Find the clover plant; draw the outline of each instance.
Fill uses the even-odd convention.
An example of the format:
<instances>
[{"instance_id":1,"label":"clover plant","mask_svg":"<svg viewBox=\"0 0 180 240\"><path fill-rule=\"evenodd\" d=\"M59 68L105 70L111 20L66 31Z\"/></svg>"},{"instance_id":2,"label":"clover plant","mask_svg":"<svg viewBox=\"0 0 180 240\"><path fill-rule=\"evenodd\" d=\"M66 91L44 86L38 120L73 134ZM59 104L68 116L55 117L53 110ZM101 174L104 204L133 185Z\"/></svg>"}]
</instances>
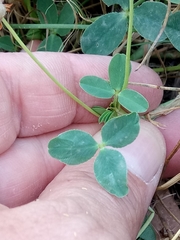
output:
<instances>
[{"instance_id":1,"label":"clover plant","mask_svg":"<svg viewBox=\"0 0 180 240\"><path fill-rule=\"evenodd\" d=\"M121 13L117 12L112 12L101 16L88 27L84 32L81 38L81 48L84 53L92 54L107 55L113 52L117 48L124 38L128 29L129 21L129 13L130 3L135 2L132 0L102 0L108 6L115 4L120 5L122 9ZM144 38L153 42L156 38L159 33L168 10L167 4L157 1L147 1L139 0L134 3L133 19L133 23L134 31ZM162 42L167 38L173 46L180 52L180 42L176 35L180 35L180 11L176 10L176 11L170 13L166 27L164 31L158 40L158 42ZM171 3L180 4L180 0L171 0Z\"/></svg>"},{"instance_id":2,"label":"clover plant","mask_svg":"<svg viewBox=\"0 0 180 240\"><path fill-rule=\"evenodd\" d=\"M81 38L81 46L84 53L108 55L117 47L128 32L126 51L126 55L122 54L117 54L113 56L108 69L109 79L107 80L94 76L86 76L81 79L80 84L81 88L89 94L96 97L106 99L112 99L112 101L106 109L99 106L90 107L86 105L75 96L67 89L59 83L27 48L20 40L14 31L8 24L4 18L2 20L3 24L7 27L16 40L29 55L40 67L65 93L90 112L99 117L99 123L105 123L101 130L102 141L99 143L95 141L91 135L79 130L71 130L63 133L50 141L48 146L50 155L67 164L73 165L83 163L89 160L97 153L94 165L94 171L97 181L110 193L120 197L126 195L128 191L127 182L127 169L124 157L116 150L133 142L139 134L139 113L145 112L148 108L148 102L142 95L135 91L127 88L129 75L131 70L130 57L132 32L136 31L142 36L150 41L154 41L160 30L167 11L167 7L164 3L158 2L144 2L140 0L134 3L134 0L104 0L104 3L108 6L115 4L121 5L122 11L109 13L97 18L84 32ZM74 21L73 11L68 4L61 5L61 15L57 15L60 6L49 0L44 5L41 0L37 0L37 13L41 25L47 21L50 24L72 24ZM59 46L62 42L60 36L68 35L69 29L55 29L50 29L49 38L43 41L39 49L46 50L53 50L53 45L57 39L56 51L60 50ZM160 42L167 38L179 49L179 42L173 38L175 29L179 30L178 12L171 14L164 32L159 39Z\"/></svg>"},{"instance_id":3,"label":"clover plant","mask_svg":"<svg viewBox=\"0 0 180 240\"><path fill-rule=\"evenodd\" d=\"M133 142L139 134L139 113L145 112L148 108L148 102L139 92L125 88L124 90L125 66L126 56L123 54L116 54L112 59L109 66L109 82L103 79L95 76L85 76L80 81L80 85L83 90L95 97L107 99L112 97L112 101L110 105L107 109L97 106L92 108L100 114L99 121L100 123L104 122L106 124L102 127L101 132L102 142L99 143L95 141L93 137L89 134L80 130L70 130L59 135L50 141L48 146L50 155L55 158L66 164L72 165L84 163L93 157L98 150L98 154L94 163L94 173L98 183L110 193L115 195L118 197L122 197L127 194L128 190L127 183L127 169L125 160L122 154L115 149L123 147Z\"/></svg>"},{"instance_id":4,"label":"clover plant","mask_svg":"<svg viewBox=\"0 0 180 240\"><path fill-rule=\"evenodd\" d=\"M116 54L110 62L108 71L109 75L109 81L95 76L85 76L80 81L80 85L83 90L89 94L98 98L107 99L113 98L111 103L107 109L95 105L92 109L101 116L99 118L99 123L105 123L101 130L102 141L100 143L96 142L90 134L79 130L70 130L59 135L50 141L48 147L50 155L66 164L72 165L84 163L89 160L98 152L97 156L94 162L94 172L97 182L110 193L118 197L123 197L128 193L127 174L127 169L125 160L122 154L117 149L125 146L133 142L139 134L139 113L145 112L148 108L148 102L142 95L135 91L127 88L129 75L131 70L130 56L132 28L133 14L133 1L130 1L129 8L129 17L128 40L126 55L122 54Z\"/></svg>"},{"instance_id":5,"label":"clover plant","mask_svg":"<svg viewBox=\"0 0 180 240\"><path fill-rule=\"evenodd\" d=\"M166 4L158 1L147 1L139 0L135 2L132 0L102 0L107 6L116 5L120 5L122 11L109 13L97 18L92 24L88 26L84 24L73 24L75 20L74 13L75 9L72 9L69 2L65 4L57 3L51 0L43 1L37 0L37 11L33 13L30 1L27 1L27 9L29 9L31 17L38 16L38 20L40 24L30 24L27 38L41 35L42 26L44 25L50 30L46 32L47 37L42 42L38 50L53 51L62 51L63 46L61 38L69 33L71 28L86 29L81 38L81 48L84 53L92 54L109 55L116 49L128 33L126 49L126 55L122 54L117 54L113 56L108 69L109 76L108 80L103 79L96 76L85 76L80 81L80 87L89 94L98 98L107 99L113 99L108 108L104 108L98 105L91 108L85 104L75 96L52 76L52 75L22 42L13 29L4 18L4 14L0 16L0 20L7 28L18 43L50 78L69 96L91 113L99 117L99 123L104 124L101 129L101 142L96 142L91 135L83 131L74 129L64 132L51 140L48 145L50 155L55 158L66 164L73 165L84 163L89 160L96 154L94 162L94 174L99 184L110 193L118 197L123 197L128 193L127 172L126 162L123 156L117 149L132 143L137 137L140 129L139 122L139 113L147 112L148 106L148 102L142 95L135 91L127 88L129 76L131 71L130 57L131 51L131 39L133 31L149 41L154 41L162 28L162 24L168 12L168 8ZM158 40L160 43L166 39L178 50L180 50L180 42L176 35L180 35L180 12L177 7L176 11L169 14L167 25ZM9 36L0 37L0 47L5 50L12 51L16 51ZM14 28L29 28L24 24L12 24ZM172 3L179 4L180 0L171 0ZM61 14L57 14L60 8Z\"/></svg>"}]
</instances>

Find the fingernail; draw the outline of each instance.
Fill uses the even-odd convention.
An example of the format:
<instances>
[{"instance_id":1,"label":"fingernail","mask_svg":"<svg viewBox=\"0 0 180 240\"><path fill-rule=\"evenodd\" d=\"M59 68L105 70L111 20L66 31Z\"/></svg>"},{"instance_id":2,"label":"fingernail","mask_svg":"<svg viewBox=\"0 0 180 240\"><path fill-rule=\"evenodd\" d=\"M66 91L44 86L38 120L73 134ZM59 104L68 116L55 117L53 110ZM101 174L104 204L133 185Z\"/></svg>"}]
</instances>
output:
<instances>
[{"instance_id":1,"label":"fingernail","mask_svg":"<svg viewBox=\"0 0 180 240\"><path fill-rule=\"evenodd\" d=\"M160 131L153 125L147 121L141 120L140 123L140 131L138 136L134 142L130 144L125 147L118 149L122 153L126 160L128 170L139 178L146 183L150 183L156 177L158 182L163 168L166 155L166 147L164 138Z\"/></svg>"},{"instance_id":2,"label":"fingernail","mask_svg":"<svg viewBox=\"0 0 180 240\"><path fill-rule=\"evenodd\" d=\"M166 146L164 138L161 132L152 124L146 121L142 120L140 122L140 131L138 136L135 141L125 147L121 148L113 148L122 153L126 161L127 166L128 170L139 178L144 182L148 184L153 180L157 179L156 184L158 183L164 164L165 159L166 155ZM101 142L101 136L99 131L94 137L97 142Z\"/></svg>"}]
</instances>

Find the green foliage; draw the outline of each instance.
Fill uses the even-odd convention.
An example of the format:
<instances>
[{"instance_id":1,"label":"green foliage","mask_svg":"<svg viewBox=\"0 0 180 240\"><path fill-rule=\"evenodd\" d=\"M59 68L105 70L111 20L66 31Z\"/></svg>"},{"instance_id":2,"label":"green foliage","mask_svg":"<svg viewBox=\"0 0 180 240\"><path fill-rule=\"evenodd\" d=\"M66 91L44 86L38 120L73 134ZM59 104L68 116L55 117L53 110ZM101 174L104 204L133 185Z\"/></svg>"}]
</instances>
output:
<instances>
[{"instance_id":1,"label":"green foliage","mask_svg":"<svg viewBox=\"0 0 180 240\"><path fill-rule=\"evenodd\" d=\"M102 115L106 110L106 109L100 106L95 106L91 108L93 109L91 110L93 110L100 115Z\"/></svg>"},{"instance_id":2,"label":"green foliage","mask_svg":"<svg viewBox=\"0 0 180 240\"><path fill-rule=\"evenodd\" d=\"M180 0L171 0L171 3L180 4Z\"/></svg>"},{"instance_id":3,"label":"green foliage","mask_svg":"<svg viewBox=\"0 0 180 240\"><path fill-rule=\"evenodd\" d=\"M139 93L133 90L129 89L126 89L119 93L118 98L119 103L126 109L131 112L143 113L144 112L148 109L149 105L146 99Z\"/></svg>"},{"instance_id":4,"label":"green foliage","mask_svg":"<svg viewBox=\"0 0 180 240\"><path fill-rule=\"evenodd\" d=\"M108 109L104 111L99 118L98 122L99 120L99 123L104 123L102 122L106 123L107 122L112 118L116 116L116 113L111 110L108 110Z\"/></svg>"},{"instance_id":5,"label":"green foliage","mask_svg":"<svg viewBox=\"0 0 180 240\"><path fill-rule=\"evenodd\" d=\"M180 43L178 35L179 37L180 35L180 12L177 12L173 14L169 17L167 25L165 31L169 39L175 48L179 51L180 51Z\"/></svg>"},{"instance_id":6,"label":"green foliage","mask_svg":"<svg viewBox=\"0 0 180 240\"><path fill-rule=\"evenodd\" d=\"M103 112L99 119L99 122L107 122L112 117L116 116L116 113L121 109L120 105L130 112L134 112L141 113L147 111L149 105L146 99L139 93L133 90L123 89L125 78L125 72L126 66L125 68L126 56L123 54L117 54L111 59L108 71L109 73L109 82L101 78L94 76L87 76L83 77L80 81L80 85L82 89L91 95L100 98L108 99L114 97L113 102L110 109Z\"/></svg>"},{"instance_id":7,"label":"green foliage","mask_svg":"<svg viewBox=\"0 0 180 240\"><path fill-rule=\"evenodd\" d=\"M10 36L7 35L7 36L0 37L0 51L1 49L6 51L13 52L15 51L15 47L11 40Z\"/></svg>"},{"instance_id":8,"label":"green foliage","mask_svg":"<svg viewBox=\"0 0 180 240\"><path fill-rule=\"evenodd\" d=\"M101 131L103 142L103 144L107 146L111 146L117 148L123 147L129 144L135 140L139 132L139 115L138 117L137 113L133 112L133 113L121 116L121 117L114 118L110 120L102 127Z\"/></svg>"},{"instance_id":9,"label":"green foliage","mask_svg":"<svg viewBox=\"0 0 180 240\"><path fill-rule=\"evenodd\" d=\"M71 7L67 2L63 5L59 2L58 8L60 8L60 14L58 14L58 13L57 5L51 0L37 0L37 6L38 12L37 12L40 22L40 23L59 24L70 24L74 23L75 18L74 17L74 13ZM50 33L48 37L44 39L38 49L40 51L45 51L58 52L62 51L63 47L62 40L60 36L65 36L72 30L70 29L65 29L57 28L59 29L50 30Z\"/></svg>"},{"instance_id":10,"label":"green foliage","mask_svg":"<svg viewBox=\"0 0 180 240\"><path fill-rule=\"evenodd\" d=\"M110 84L113 90L119 91L123 88L125 75L125 62L126 56L123 54L116 54L112 59L109 66L109 72Z\"/></svg>"},{"instance_id":11,"label":"green foliage","mask_svg":"<svg viewBox=\"0 0 180 240\"><path fill-rule=\"evenodd\" d=\"M52 35L49 35L49 37L44 39L41 43L38 48L38 51L44 51L59 52L61 51L63 46L62 39L58 36L54 34L50 34Z\"/></svg>"},{"instance_id":12,"label":"green foliage","mask_svg":"<svg viewBox=\"0 0 180 240\"><path fill-rule=\"evenodd\" d=\"M56 6L52 0L37 0L37 11L38 9L37 13L41 24L42 23L57 23L58 17L57 10Z\"/></svg>"},{"instance_id":13,"label":"green foliage","mask_svg":"<svg viewBox=\"0 0 180 240\"><path fill-rule=\"evenodd\" d=\"M103 127L101 133L102 138L102 142L98 144L93 138L92 136L85 132L78 130L70 130L59 135L55 138L50 141L48 146L49 154L53 157L60 160L62 162L67 164L72 165L83 163L92 158L98 149L99 148L100 150L94 164L94 170L95 176L100 185L104 188L110 193L115 195L118 197L122 197L126 195L128 191L127 182L127 169L126 164L124 158L121 153L113 149L105 148L108 147L112 147L119 148L129 144L134 141L137 136L139 132L139 117L136 113L132 113L127 115L114 118L108 121Z\"/></svg>"},{"instance_id":14,"label":"green foliage","mask_svg":"<svg viewBox=\"0 0 180 240\"><path fill-rule=\"evenodd\" d=\"M107 109L100 106L92 107L100 115L99 119L99 123L105 122L106 124L102 127L101 132L102 142L98 144L90 135L79 130L72 130L61 134L56 138L50 141L49 146L49 152L51 156L58 159L64 163L72 165L75 164L79 164L91 159L98 149L100 150L94 164L94 173L98 183L110 193L118 197L122 197L126 195L128 191L127 182L127 169L124 157L122 155L119 151L109 148L121 148L133 142L137 137L140 129L138 112L146 111L148 107L148 103L144 97L134 90L124 89L126 65L126 56L123 54L116 54L111 60L108 68L109 74L109 82L103 79L95 76L85 76L80 81L80 85L85 91L93 96L101 98L113 98L113 101ZM122 106L127 108L131 113L127 113L120 107Z\"/></svg>"},{"instance_id":15,"label":"green foliage","mask_svg":"<svg viewBox=\"0 0 180 240\"><path fill-rule=\"evenodd\" d=\"M144 2L141 6L134 9L134 27L139 34L145 38L149 40L154 41L159 33L167 11L167 7L165 4L158 2ZM161 41L167 38L165 33L163 33L160 38L159 41Z\"/></svg>"},{"instance_id":16,"label":"green foliage","mask_svg":"<svg viewBox=\"0 0 180 240\"><path fill-rule=\"evenodd\" d=\"M132 29L140 34L143 38L154 41L158 34L162 26L167 9L166 4L160 2L150 1L136 1L134 12L133 9L133 1L125 0L102 0L109 6L114 5L120 5L122 12L113 12L97 17L95 21L85 30L81 38L81 47L83 52L91 54L108 55L115 50L126 36L128 28L127 49L127 55L121 54L116 54L112 59L108 68L109 80L102 79L96 76L86 76L81 79L80 85L87 93L99 98L106 99L113 99L108 108L104 108L98 105L92 108L95 112L99 114L99 123L105 123L101 130L102 142L98 144L89 133L78 130L71 130L63 133L50 141L48 146L50 155L66 164L72 165L84 163L89 160L97 153L97 156L94 163L94 173L96 178L100 185L110 193L118 197L122 197L126 195L128 191L127 182L127 169L125 160L121 153L114 148L121 148L131 143L137 138L139 131L139 114L148 110L148 102L142 95L133 90L127 89L128 78L131 70L130 60L130 56ZM63 1L57 2L50 0L41 0L33 1L25 0L24 3L25 8L31 11L30 16L37 19L40 24L47 24L47 31L40 29L36 30L32 29L26 32L27 39L44 39L39 47L38 51L53 51L57 52L62 51L64 37L70 33L71 28L65 28L49 27L48 24L73 24L75 20L74 12L79 12L82 18L81 27L84 23L85 18L75 1L71 6ZM179 11L170 15L167 26L159 41L164 41L167 37L176 49L180 50L180 46L177 35L180 36L180 13ZM0 38L0 48L9 51L14 51L10 37L5 36ZM67 93L66 89L61 85L52 77L53 81ZM72 98L85 107L74 95ZM32 4L37 6L36 11L33 11ZM173 3L180 3L180 0L172 0ZM141 235L141 239L148 239L145 235ZM153 239L153 235L150 230L150 238ZM89 111L92 112L90 108L86 106ZM72 9L72 5L76 8Z\"/></svg>"},{"instance_id":17,"label":"green foliage","mask_svg":"<svg viewBox=\"0 0 180 240\"><path fill-rule=\"evenodd\" d=\"M115 92L111 87L109 83L103 79L95 76L86 76L82 78L80 82L80 85L83 90L88 93L95 97L107 99L112 97L113 96Z\"/></svg>"},{"instance_id":18,"label":"green foliage","mask_svg":"<svg viewBox=\"0 0 180 240\"><path fill-rule=\"evenodd\" d=\"M94 156L94 155L98 148L98 144L97 143L88 133L78 130L71 130L63 133L59 135L55 138L50 141L48 146L50 155L55 158L59 159L62 162L70 165L74 165L79 164L85 162Z\"/></svg>"},{"instance_id":19,"label":"green foliage","mask_svg":"<svg viewBox=\"0 0 180 240\"><path fill-rule=\"evenodd\" d=\"M58 19L57 23L62 24L73 24L75 20L74 15L74 13L72 7L67 3L60 7L62 8L58 17ZM70 29L62 29L60 28L55 30L55 33L60 35L61 36L65 36L72 30Z\"/></svg>"},{"instance_id":20,"label":"green foliage","mask_svg":"<svg viewBox=\"0 0 180 240\"><path fill-rule=\"evenodd\" d=\"M119 44L123 39L127 30L127 15L124 13L110 13L100 17L92 24L86 29L81 38L81 47L83 52L89 54L109 55Z\"/></svg>"},{"instance_id":21,"label":"green foliage","mask_svg":"<svg viewBox=\"0 0 180 240\"><path fill-rule=\"evenodd\" d=\"M115 150L111 149L110 149L105 148L101 149L99 154L95 161L94 166L94 172L96 179L101 186L105 188L108 192L118 197L122 197L126 195L128 193L127 178L127 169L125 160L121 153Z\"/></svg>"},{"instance_id":22,"label":"green foliage","mask_svg":"<svg viewBox=\"0 0 180 240\"><path fill-rule=\"evenodd\" d=\"M129 1L127 0L103 0L104 3L108 6L115 4L119 4L124 10L128 10L129 6Z\"/></svg>"},{"instance_id":23,"label":"green foliage","mask_svg":"<svg viewBox=\"0 0 180 240\"><path fill-rule=\"evenodd\" d=\"M109 6L113 4L119 4L123 10L119 13L116 12L107 14L100 17L92 24L86 29L81 38L81 48L84 53L92 54L107 55L113 52L118 46L121 42L125 35L127 30L128 20L128 16L127 12L129 7L129 1L125 0L104 0L104 3ZM152 1L146 1L139 6L134 9L134 16L133 27L142 37L151 41L154 41L159 33L166 15L167 9L167 5L163 3L159 2ZM179 18L180 11L172 14L169 18L167 26L165 30L161 36L158 41L160 42L164 41L168 37L173 46L178 50L180 50L180 44L177 37L177 33L179 36L180 28L180 16ZM178 4L180 3L180 0L172 0L171 2Z\"/></svg>"},{"instance_id":24,"label":"green foliage","mask_svg":"<svg viewBox=\"0 0 180 240\"><path fill-rule=\"evenodd\" d=\"M148 225L148 226L140 236L138 239L139 240L156 240L156 235L154 230L151 224Z\"/></svg>"},{"instance_id":25,"label":"green foliage","mask_svg":"<svg viewBox=\"0 0 180 240\"><path fill-rule=\"evenodd\" d=\"M41 40L44 39L44 35L42 31L43 30L35 29L31 29L26 33L26 37L29 41L32 40L37 39Z\"/></svg>"}]
</instances>

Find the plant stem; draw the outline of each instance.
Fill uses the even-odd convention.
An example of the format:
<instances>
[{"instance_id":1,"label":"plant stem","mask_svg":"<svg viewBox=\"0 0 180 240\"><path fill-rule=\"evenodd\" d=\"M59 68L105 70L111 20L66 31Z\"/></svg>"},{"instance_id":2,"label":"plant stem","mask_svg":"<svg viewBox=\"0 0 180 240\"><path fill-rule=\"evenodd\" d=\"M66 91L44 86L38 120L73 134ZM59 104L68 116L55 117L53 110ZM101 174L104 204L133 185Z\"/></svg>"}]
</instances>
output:
<instances>
[{"instance_id":1,"label":"plant stem","mask_svg":"<svg viewBox=\"0 0 180 240\"><path fill-rule=\"evenodd\" d=\"M151 213L148 217L147 219L141 228L138 234L136 239L138 239L138 238L145 230L149 225L154 217L155 213L153 209L150 207L148 209Z\"/></svg>"},{"instance_id":2,"label":"plant stem","mask_svg":"<svg viewBox=\"0 0 180 240\"><path fill-rule=\"evenodd\" d=\"M165 72L165 71L168 72L175 71L179 71L180 69L180 65L176 65L178 66L174 66L163 68L153 68L153 69L156 73Z\"/></svg>"},{"instance_id":3,"label":"plant stem","mask_svg":"<svg viewBox=\"0 0 180 240\"><path fill-rule=\"evenodd\" d=\"M85 29L90 25L86 24L11 24L11 27L14 29Z\"/></svg>"},{"instance_id":4,"label":"plant stem","mask_svg":"<svg viewBox=\"0 0 180 240\"><path fill-rule=\"evenodd\" d=\"M46 74L56 85L60 88L70 97L84 108L91 113L98 117L100 115L95 112L83 102L74 95L60 83L58 81L45 67L32 53L21 40L17 35L10 25L9 24L5 19L6 18L2 18L2 22L11 33L15 39L20 45L24 50L34 61Z\"/></svg>"},{"instance_id":5,"label":"plant stem","mask_svg":"<svg viewBox=\"0 0 180 240\"><path fill-rule=\"evenodd\" d=\"M134 8L138 7L139 5L145 1L146 0L139 0L134 4Z\"/></svg>"},{"instance_id":6,"label":"plant stem","mask_svg":"<svg viewBox=\"0 0 180 240\"><path fill-rule=\"evenodd\" d=\"M129 0L129 20L128 33L127 46L126 51L126 55L125 72L125 77L123 86L122 90L127 88L129 78L130 70L131 63L130 62L131 46L132 37L133 23L133 13L134 9L133 4L134 1L133 0Z\"/></svg>"}]
</instances>

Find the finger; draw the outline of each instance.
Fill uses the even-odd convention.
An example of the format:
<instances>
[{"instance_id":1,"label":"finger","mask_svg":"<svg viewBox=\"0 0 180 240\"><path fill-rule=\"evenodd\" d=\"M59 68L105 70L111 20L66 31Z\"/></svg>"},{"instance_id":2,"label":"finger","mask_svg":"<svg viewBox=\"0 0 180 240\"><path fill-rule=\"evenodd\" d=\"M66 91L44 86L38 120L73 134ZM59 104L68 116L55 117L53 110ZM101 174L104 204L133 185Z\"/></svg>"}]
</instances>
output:
<instances>
[{"instance_id":1,"label":"finger","mask_svg":"<svg viewBox=\"0 0 180 240\"><path fill-rule=\"evenodd\" d=\"M87 123L97 121L97 118L78 105L57 87L28 56L24 53L5 54L1 53L0 58L1 62L0 69L0 84L1 92L0 99L1 103L0 108L0 136L0 153L9 148L17 136L22 137L37 135L64 128L73 122L76 123ZM84 92L79 86L79 80L86 75L94 75L108 79L108 65L111 58L105 56L79 55L59 53L35 53L38 58L48 69L66 88L91 107L95 105L108 106L110 100L103 100L92 97ZM138 71L133 71L130 78L132 82L138 79L152 83L160 84L160 80L157 74L148 68L144 66ZM153 108L158 105L162 97L162 92L158 90L150 90L147 88L143 88L143 93L148 99Z\"/></svg>"},{"instance_id":2,"label":"finger","mask_svg":"<svg viewBox=\"0 0 180 240\"><path fill-rule=\"evenodd\" d=\"M137 72L136 70L138 67L139 63L134 62L132 66L131 74L129 80L130 82L141 83L154 84L161 87L162 83L159 77L155 72L151 70L146 66L144 64ZM129 88L130 88L137 91L143 95L148 101L149 103L149 107L148 112L153 110L154 109L159 105L161 101L163 96L163 92L162 90L154 89L150 87L149 87L134 85L129 84Z\"/></svg>"},{"instance_id":3,"label":"finger","mask_svg":"<svg viewBox=\"0 0 180 240\"><path fill-rule=\"evenodd\" d=\"M151 124L146 122L142 122L140 134L134 142L128 146L122 149L131 170L128 178L129 192L127 196L123 198L117 198L109 194L98 185L93 174L93 159L79 166L66 166L56 178L52 181L41 195L37 201L15 209L2 211L0 215L0 222L1 236L5 239L17 240L20 236L25 239L62 239L67 240L76 238L79 239L128 239L126 240L135 239L156 187L160 176L165 156L165 145L163 137L157 129ZM98 142L101 134L97 134L95 138ZM9 231L10 226L14 231Z\"/></svg>"},{"instance_id":4,"label":"finger","mask_svg":"<svg viewBox=\"0 0 180 240\"><path fill-rule=\"evenodd\" d=\"M160 117L155 121L157 121L165 126L165 128L163 129L161 128L159 129L163 135L165 139L166 143L166 149L167 149L166 153L166 157L169 157L175 147L180 139L180 131L179 133L180 127L180 120L179 122L180 116L180 109L178 109L169 114L165 116ZM163 176L167 178L168 177L172 177L179 173L180 171L180 150L178 150L170 160L168 165L166 167Z\"/></svg>"},{"instance_id":5,"label":"finger","mask_svg":"<svg viewBox=\"0 0 180 240\"><path fill-rule=\"evenodd\" d=\"M0 153L6 150L13 143L17 136L21 137L30 136L34 136L48 132L57 130L65 127L72 123L76 115L77 111L76 103L63 93L42 71L26 54L20 53L22 54L1 54L0 57L2 59L0 67L0 83L1 93L0 98L1 102L0 109L0 136ZM60 82L69 89L72 93L76 94L77 77L76 76L76 67L82 69L82 77L85 73L98 74L104 76L106 75L109 58L105 57L100 60L96 56L94 59L94 66L93 68L92 58L87 57L83 59L76 57L78 58L71 61L70 54L58 54L36 53L39 59ZM97 121L98 120L84 109L81 118L90 122ZM102 104L102 100L98 100L90 97L83 100L89 101L90 104ZM72 64L76 65L73 70ZM11 62L11 67L8 63Z\"/></svg>"},{"instance_id":6,"label":"finger","mask_svg":"<svg viewBox=\"0 0 180 240\"><path fill-rule=\"evenodd\" d=\"M57 160L51 157L48 152L47 146L50 139L60 134L60 131L55 132L34 137L25 138L21 138L17 139L10 149L1 155L0 160L0 203L5 205L9 207L13 207L21 205L31 201L35 200L44 189L49 183L63 168L64 164ZM90 124L72 124L71 126L64 129L61 131L66 131L70 129L80 129L89 133L92 135L96 133L100 129L100 125L97 123Z\"/></svg>"}]
</instances>

